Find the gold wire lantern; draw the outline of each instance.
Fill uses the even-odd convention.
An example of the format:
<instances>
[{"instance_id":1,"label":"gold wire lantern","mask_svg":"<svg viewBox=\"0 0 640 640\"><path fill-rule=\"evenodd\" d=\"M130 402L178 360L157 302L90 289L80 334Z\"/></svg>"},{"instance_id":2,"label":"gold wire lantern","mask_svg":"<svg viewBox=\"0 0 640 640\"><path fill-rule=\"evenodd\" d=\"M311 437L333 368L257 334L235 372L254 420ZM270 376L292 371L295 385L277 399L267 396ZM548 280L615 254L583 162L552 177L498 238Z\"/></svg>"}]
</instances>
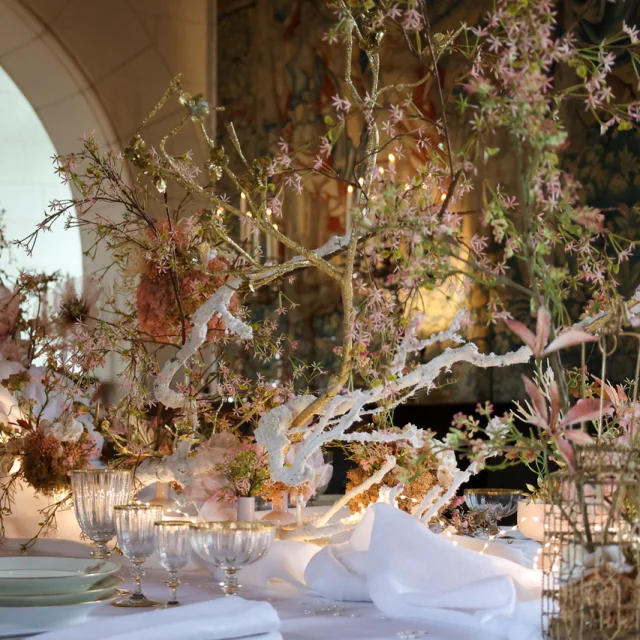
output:
<instances>
[{"instance_id":1,"label":"gold wire lantern","mask_svg":"<svg viewBox=\"0 0 640 640\"><path fill-rule=\"evenodd\" d=\"M550 501L545 507L544 537L541 561L543 572L543 628L553 640L623 640L640 638L640 451L634 439L635 408L630 423L628 445L608 444L603 435L603 402L597 426L598 438L595 444L575 447L574 469L551 474ZM616 336L602 336L599 345L602 356L602 397L606 393L604 388L608 357L616 350L619 335L632 336L640 341L640 335L633 333L621 333ZM639 348L633 391L632 407L636 408L640 362ZM607 349L607 339L613 348Z\"/></svg>"}]
</instances>

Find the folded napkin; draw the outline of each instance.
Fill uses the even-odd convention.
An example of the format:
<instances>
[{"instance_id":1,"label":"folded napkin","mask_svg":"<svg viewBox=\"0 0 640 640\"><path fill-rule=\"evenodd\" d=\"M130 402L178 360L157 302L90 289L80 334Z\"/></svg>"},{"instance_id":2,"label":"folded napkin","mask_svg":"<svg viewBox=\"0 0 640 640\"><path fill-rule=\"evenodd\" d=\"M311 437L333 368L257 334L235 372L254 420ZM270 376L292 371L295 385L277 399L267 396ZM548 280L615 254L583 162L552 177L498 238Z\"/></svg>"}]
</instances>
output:
<instances>
[{"instance_id":1,"label":"folded napkin","mask_svg":"<svg viewBox=\"0 0 640 640\"><path fill-rule=\"evenodd\" d=\"M537 640L541 635L541 577L539 572L509 560L453 545L451 541L434 534L411 516L388 505L380 504L369 510L348 543L325 548L312 558L305 573L306 584L327 598L339 600L371 600L388 617L417 618L428 621L482 628L500 638L512 640Z\"/></svg>"},{"instance_id":2,"label":"folded napkin","mask_svg":"<svg viewBox=\"0 0 640 640\"><path fill-rule=\"evenodd\" d=\"M82 624L53 631L38 636L39 640L140 640L147 637L156 640L226 640L255 638L255 640L282 640L279 630L280 623L278 615L273 607L269 603L248 601L237 597L228 597L220 599L160 610L155 610L129 615L107 616L95 617Z\"/></svg>"}]
</instances>

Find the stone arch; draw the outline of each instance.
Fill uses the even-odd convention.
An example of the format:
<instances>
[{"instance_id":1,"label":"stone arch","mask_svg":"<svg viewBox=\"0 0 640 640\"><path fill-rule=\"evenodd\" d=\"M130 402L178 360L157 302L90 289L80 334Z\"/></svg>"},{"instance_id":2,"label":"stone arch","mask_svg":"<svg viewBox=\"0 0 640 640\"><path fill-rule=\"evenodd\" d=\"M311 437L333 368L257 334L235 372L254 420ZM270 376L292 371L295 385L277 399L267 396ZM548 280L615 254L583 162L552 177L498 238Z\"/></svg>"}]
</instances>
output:
<instances>
[{"instance_id":1,"label":"stone arch","mask_svg":"<svg viewBox=\"0 0 640 640\"><path fill-rule=\"evenodd\" d=\"M116 137L103 108L85 76L56 39L44 25L20 4L6 0L0 0L0 65L11 78L32 106L49 136L57 153L68 153L78 148L80 135L92 132L99 144L111 148L116 148ZM100 255L96 260L83 257L83 271L88 274L100 267ZM83 250L90 246L91 240L83 233L80 238Z\"/></svg>"}]
</instances>

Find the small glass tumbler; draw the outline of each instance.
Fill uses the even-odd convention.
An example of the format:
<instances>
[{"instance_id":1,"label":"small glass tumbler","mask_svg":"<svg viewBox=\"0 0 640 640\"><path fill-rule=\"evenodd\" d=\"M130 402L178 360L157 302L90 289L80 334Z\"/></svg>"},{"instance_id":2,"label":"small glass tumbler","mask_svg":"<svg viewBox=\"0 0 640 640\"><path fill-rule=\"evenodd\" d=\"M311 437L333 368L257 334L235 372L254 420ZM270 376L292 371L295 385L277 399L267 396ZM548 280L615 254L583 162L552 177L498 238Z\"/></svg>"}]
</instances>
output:
<instances>
[{"instance_id":1,"label":"small glass tumbler","mask_svg":"<svg viewBox=\"0 0 640 640\"><path fill-rule=\"evenodd\" d=\"M103 559L109 557L111 553L106 545L116 534L114 506L128 502L130 498L132 489L132 474L130 470L94 469L78 470L70 472L76 519L80 527L85 535L95 543L95 547L91 553L92 557Z\"/></svg>"},{"instance_id":2,"label":"small glass tumbler","mask_svg":"<svg viewBox=\"0 0 640 640\"><path fill-rule=\"evenodd\" d=\"M160 602L149 600L142 592L141 584L144 573L142 565L155 551L155 530L154 523L162 518L162 506L158 505L138 504L118 505L114 507L118 544L124 555L133 563L134 567L132 574L134 579L135 587L130 597L114 601L113 606L139 608L161 606Z\"/></svg>"},{"instance_id":3,"label":"small glass tumbler","mask_svg":"<svg viewBox=\"0 0 640 640\"><path fill-rule=\"evenodd\" d=\"M178 577L177 572L188 564L192 552L190 534L190 521L169 520L155 522L155 529L156 549L162 567L170 573L166 583L171 590L171 600L167 601L167 606L175 606L180 604L177 598L177 588L181 583Z\"/></svg>"}]
</instances>

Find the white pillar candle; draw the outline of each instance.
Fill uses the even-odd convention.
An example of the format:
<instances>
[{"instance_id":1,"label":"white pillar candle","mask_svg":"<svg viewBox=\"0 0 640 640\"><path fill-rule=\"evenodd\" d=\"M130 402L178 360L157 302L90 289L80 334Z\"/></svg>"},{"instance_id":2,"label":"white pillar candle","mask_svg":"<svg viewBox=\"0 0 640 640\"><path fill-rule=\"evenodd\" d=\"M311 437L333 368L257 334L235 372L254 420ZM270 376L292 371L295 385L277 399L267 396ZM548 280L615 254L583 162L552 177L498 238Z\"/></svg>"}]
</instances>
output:
<instances>
[{"instance_id":1,"label":"white pillar candle","mask_svg":"<svg viewBox=\"0 0 640 640\"><path fill-rule=\"evenodd\" d=\"M247 241L249 237L249 228L247 223L244 217L242 217L240 221L240 243L243 247ZM246 215L247 213L247 202L245 193L244 192L240 194L240 210L241 214Z\"/></svg>"},{"instance_id":2,"label":"white pillar candle","mask_svg":"<svg viewBox=\"0 0 640 640\"><path fill-rule=\"evenodd\" d=\"M278 249L279 243L276 238L269 234L267 237L267 258L271 260L277 261L278 257ZM278 230L278 225L272 222L274 229Z\"/></svg>"},{"instance_id":3,"label":"white pillar candle","mask_svg":"<svg viewBox=\"0 0 640 640\"><path fill-rule=\"evenodd\" d=\"M345 229L346 233L350 233L352 226L352 220L351 220L353 204L353 192L354 190L352 185L348 185L347 190L346 201L345 224Z\"/></svg>"}]
</instances>

